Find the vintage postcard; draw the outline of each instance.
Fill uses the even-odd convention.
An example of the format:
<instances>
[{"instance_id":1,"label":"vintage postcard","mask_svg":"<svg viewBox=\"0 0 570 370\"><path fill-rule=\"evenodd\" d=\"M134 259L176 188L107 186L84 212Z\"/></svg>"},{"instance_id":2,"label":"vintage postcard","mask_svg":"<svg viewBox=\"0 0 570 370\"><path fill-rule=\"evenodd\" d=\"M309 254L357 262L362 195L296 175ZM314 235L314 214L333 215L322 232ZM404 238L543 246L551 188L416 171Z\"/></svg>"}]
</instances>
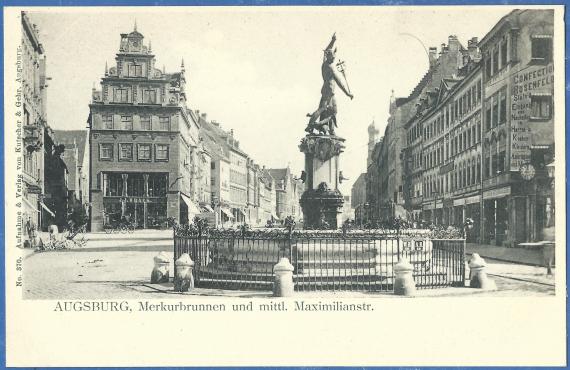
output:
<instances>
[{"instance_id":1,"label":"vintage postcard","mask_svg":"<svg viewBox=\"0 0 570 370\"><path fill-rule=\"evenodd\" d=\"M565 105L564 10L563 6L458 6L4 7L4 115L6 320L6 366L279 366L566 365Z\"/></svg>"}]
</instances>

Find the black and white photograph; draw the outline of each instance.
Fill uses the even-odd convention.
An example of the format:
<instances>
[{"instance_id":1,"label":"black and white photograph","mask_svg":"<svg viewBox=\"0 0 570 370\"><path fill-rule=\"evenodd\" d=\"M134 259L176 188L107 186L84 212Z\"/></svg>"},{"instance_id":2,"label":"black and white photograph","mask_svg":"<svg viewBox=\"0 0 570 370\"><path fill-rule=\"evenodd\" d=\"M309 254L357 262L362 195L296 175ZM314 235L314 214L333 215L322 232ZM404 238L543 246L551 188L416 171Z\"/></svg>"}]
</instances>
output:
<instances>
[{"instance_id":1,"label":"black and white photograph","mask_svg":"<svg viewBox=\"0 0 570 370\"><path fill-rule=\"evenodd\" d=\"M416 307L416 301L450 307L462 301L472 307L498 297L501 307L508 302L539 306L563 302L566 293L565 206L564 27L561 6L446 6L204 7L54 7L4 8L4 37L13 36L5 55L5 167L7 295L29 307L47 305L51 315L75 315L79 311L117 312L171 314L226 311L241 315L300 315L382 315L383 305ZM479 319L465 313L462 326ZM68 364L67 360L51 360L50 365ZM290 365L294 358L276 362Z\"/></svg>"}]
</instances>

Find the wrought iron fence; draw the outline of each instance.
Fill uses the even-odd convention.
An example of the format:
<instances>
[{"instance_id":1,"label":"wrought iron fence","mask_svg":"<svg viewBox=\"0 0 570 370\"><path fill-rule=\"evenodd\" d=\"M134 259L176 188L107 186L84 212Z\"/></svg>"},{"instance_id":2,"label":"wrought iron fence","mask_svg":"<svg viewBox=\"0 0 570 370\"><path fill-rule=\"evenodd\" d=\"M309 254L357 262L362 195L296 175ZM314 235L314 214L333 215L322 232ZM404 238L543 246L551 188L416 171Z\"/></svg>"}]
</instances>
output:
<instances>
[{"instance_id":1,"label":"wrought iron fence","mask_svg":"<svg viewBox=\"0 0 570 370\"><path fill-rule=\"evenodd\" d=\"M392 291L394 279L393 267L404 255L414 267L413 274L418 288L430 288L452 286L463 286L465 282L465 239L434 239L430 232L414 230L302 231L287 229L255 230L210 230L192 227L188 228L175 228L174 243L174 259L187 252L194 262L195 285L201 287L232 289L252 289L271 290L273 282L273 267L281 257L288 257L294 268L295 289L303 291L312 290L334 291L341 290Z\"/></svg>"}]
</instances>

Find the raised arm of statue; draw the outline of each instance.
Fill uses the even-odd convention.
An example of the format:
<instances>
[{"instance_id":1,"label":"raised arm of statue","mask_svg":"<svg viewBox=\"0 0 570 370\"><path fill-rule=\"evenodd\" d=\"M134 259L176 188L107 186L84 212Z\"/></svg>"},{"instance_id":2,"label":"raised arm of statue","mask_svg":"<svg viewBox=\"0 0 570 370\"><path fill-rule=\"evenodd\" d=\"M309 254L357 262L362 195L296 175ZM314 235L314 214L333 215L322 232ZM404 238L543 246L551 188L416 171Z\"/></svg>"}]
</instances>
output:
<instances>
[{"instance_id":1,"label":"raised arm of statue","mask_svg":"<svg viewBox=\"0 0 570 370\"><path fill-rule=\"evenodd\" d=\"M328 45L325 49L326 50L331 50L333 47L336 40L336 33L337 32L333 33L331 40Z\"/></svg>"},{"instance_id":2,"label":"raised arm of statue","mask_svg":"<svg viewBox=\"0 0 570 370\"><path fill-rule=\"evenodd\" d=\"M333 70L333 77L335 81L342 91L351 99L353 99L354 96L348 90L345 86L342 80L337 72Z\"/></svg>"}]
</instances>

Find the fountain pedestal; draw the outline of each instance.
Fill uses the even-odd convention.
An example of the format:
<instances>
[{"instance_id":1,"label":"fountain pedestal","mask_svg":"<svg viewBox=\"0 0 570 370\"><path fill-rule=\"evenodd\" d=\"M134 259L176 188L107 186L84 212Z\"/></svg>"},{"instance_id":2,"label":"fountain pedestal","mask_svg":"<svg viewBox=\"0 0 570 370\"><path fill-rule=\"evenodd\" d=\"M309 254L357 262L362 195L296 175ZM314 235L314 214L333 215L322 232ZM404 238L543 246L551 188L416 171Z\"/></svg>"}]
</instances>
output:
<instances>
[{"instance_id":1,"label":"fountain pedestal","mask_svg":"<svg viewBox=\"0 0 570 370\"><path fill-rule=\"evenodd\" d=\"M320 135L308 134L301 141L299 148L301 152L305 154L306 189L301 198L300 203L303 211L304 223L305 228L322 228L335 229L340 227L342 207L344 202L343 197L338 189L339 181L339 156L344 149L344 139L333 135Z\"/></svg>"}]
</instances>

